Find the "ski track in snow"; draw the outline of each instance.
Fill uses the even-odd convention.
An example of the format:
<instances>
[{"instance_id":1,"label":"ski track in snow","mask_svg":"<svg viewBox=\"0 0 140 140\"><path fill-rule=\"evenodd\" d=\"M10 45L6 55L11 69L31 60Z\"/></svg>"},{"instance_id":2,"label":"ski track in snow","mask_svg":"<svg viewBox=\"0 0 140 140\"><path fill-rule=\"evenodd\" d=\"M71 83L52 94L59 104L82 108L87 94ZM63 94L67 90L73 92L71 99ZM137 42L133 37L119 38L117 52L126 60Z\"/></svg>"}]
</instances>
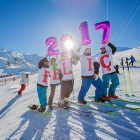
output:
<instances>
[{"instance_id":1,"label":"ski track in snow","mask_svg":"<svg viewBox=\"0 0 140 140\"><path fill-rule=\"evenodd\" d=\"M91 106L102 109L106 110L110 109L114 109L117 115L110 115L100 112L93 110L89 117L84 117L66 110L61 110L61 119L60 116L60 112L59 108L56 108L52 111L48 110L50 113L43 114L29 110L27 105L34 104L39 104L36 89L36 83L38 74L30 75L30 81L29 85L23 93L23 94L20 98L17 94L20 87L19 84L20 80L10 82L6 84L0 84L0 140L37 140L71 140L69 139L78 140L140 140L140 112L132 110L113 107L111 106L100 105L92 103ZM124 85L123 72L121 66L119 70L120 72L119 76L120 82L120 86L117 88L116 93L120 98L132 101L140 102L140 95L139 93L140 89L139 85L140 81L140 50L134 49L122 52L117 52L114 57L115 64L120 64L121 57L123 56L123 58L131 56L132 53L138 62L134 63L137 67L130 67L130 71L133 89L133 92L135 96L131 96L131 91L128 73L126 67L125 68L126 82L127 86L128 96L125 96L125 89ZM75 82L74 89L74 100L73 98L73 94L71 94L70 100L75 101L77 100L77 96L81 86L80 69L80 64L74 67ZM60 93L60 89L57 89L54 101L56 103L59 99ZM91 86L90 90L88 91L87 95L94 95L95 88ZM89 110L91 109L82 106L72 105L84 110ZM121 103L128 106L140 106L138 105L127 103ZM47 91L47 95L49 98L50 86ZM87 96L85 100L91 100ZM78 112L83 114L83 112ZM99 75L101 76L101 72Z\"/></svg>"}]
</instances>

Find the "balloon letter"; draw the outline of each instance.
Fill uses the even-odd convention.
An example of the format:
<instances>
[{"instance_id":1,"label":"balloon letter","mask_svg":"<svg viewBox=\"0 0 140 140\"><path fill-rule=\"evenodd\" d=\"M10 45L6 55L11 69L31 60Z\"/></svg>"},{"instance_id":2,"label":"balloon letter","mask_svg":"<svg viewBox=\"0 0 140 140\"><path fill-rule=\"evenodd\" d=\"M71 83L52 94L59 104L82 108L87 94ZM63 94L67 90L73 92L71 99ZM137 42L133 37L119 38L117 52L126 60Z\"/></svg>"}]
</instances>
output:
<instances>
[{"instance_id":1,"label":"balloon letter","mask_svg":"<svg viewBox=\"0 0 140 140\"><path fill-rule=\"evenodd\" d=\"M88 26L87 22L86 21L82 23L81 24L79 28L80 32L81 30L82 38L82 44L85 45L92 43L91 42L89 35Z\"/></svg>"},{"instance_id":2,"label":"balloon letter","mask_svg":"<svg viewBox=\"0 0 140 140\"><path fill-rule=\"evenodd\" d=\"M51 37L47 39L45 43L46 45L50 45L51 41L52 43L52 44L48 49L48 54L51 55L56 55L60 54L60 51L58 50L54 50L54 48L56 48L58 44L58 42L56 38L52 37Z\"/></svg>"},{"instance_id":3,"label":"balloon letter","mask_svg":"<svg viewBox=\"0 0 140 140\"><path fill-rule=\"evenodd\" d=\"M110 22L109 21L106 21L98 23L95 24L95 28L96 30L101 29L105 30L104 31L103 33L102 44L106 44L107 39L109 38L110 26Z\"/></svg>"}]
</instances>

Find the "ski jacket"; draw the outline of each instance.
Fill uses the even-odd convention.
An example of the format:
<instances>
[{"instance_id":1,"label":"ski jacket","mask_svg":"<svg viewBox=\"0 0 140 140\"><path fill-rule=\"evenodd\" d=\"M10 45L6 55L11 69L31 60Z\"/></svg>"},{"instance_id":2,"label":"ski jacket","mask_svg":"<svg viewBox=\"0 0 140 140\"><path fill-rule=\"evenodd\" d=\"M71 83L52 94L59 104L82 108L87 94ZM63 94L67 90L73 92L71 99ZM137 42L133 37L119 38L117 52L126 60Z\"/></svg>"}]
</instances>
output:
<instances>
[{"instance_id":1,"label":"ski jacket","mask_svg":"<svg viewBox=\"0 0 140 140\"><path fill-rule=\"evenodd\" d=\"M37 81L37 85L42 87L47 88L48 86L49 75L50 73L49 69L49 63L46 57L44 58L40 61L38 65L39 69L38 80ZM44 62L47 62L48 64L47 66L44 66Z\"/></svg>"},{"instance_id":2,"label":"ski jacket","mask_svg":"<svg viewBox=\"0 0 140 140\"><path fill-rule=\"evenodd\" d=\"M28 87L29 84L29 78L26 77L26 75L22 75L22 80L21 78L20 84L27 84Z\"/></svg>"},{"instance_id":3,"label":"ski jacket","mask_svg":"<svg viewBox=\"0 0 140 140\"><path fill-rule=\"evenodd\" d=\"M133 57L132 57L127 60L131 60L133 63L135 60L135 58Z\"/></svg>"},{"instance_id":4,"label":"ski jacket","mask_svg":"<svg viewBox=\"0 0 140 140\"><path fill-rule=\"evenodd\" d=\"M51 64L49 65L50 75L50 84L56 84L60 83L58 72L59 68L58 65L53 71L53 65Z\"/></svg>"},{"instance_id":5,"label":"ski jacket","mask_svg":"<svg viewBox=\"0 0 140 140\"><path fill-rule=\"evenodd\" d=\"M114 55L116 51L116 47L110 43L108 43L108 46L113 50L109 51L108 51L102 54L99 54L97 57L98 63L100 63L102 68L102 75L111 74L115 73L116 71L113 64L113 53Z\"/></svg>"},{"instance_id":6,"label":"ski jacket","mask_svg":"<svg viewBox=\"0 0 140 140\"><path fill-rule=\"evenodd\" d=\"M59 70L58 73L60 78L61 76L61 79L59 80L65 81L69 80L73 80L74 79L73 74L72 68L72 64L76 65L78 62L77 58L75 57L77 57L76 54L73 54L72 58L64 60L63 62L63 60L59 60L58 64L59 66Z\"/></svg>"}]
</instances>

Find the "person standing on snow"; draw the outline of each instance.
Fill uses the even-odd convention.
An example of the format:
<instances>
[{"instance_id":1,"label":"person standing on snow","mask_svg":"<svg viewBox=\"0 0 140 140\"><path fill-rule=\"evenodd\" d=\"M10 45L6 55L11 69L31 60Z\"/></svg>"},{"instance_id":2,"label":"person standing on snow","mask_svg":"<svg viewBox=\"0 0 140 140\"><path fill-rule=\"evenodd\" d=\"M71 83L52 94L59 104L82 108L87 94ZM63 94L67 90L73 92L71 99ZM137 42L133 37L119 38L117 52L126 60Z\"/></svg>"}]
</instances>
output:
<instances>
[{"instance_id":1,"label":"person standing on snow","mask_svg":"<svg viewBox=\"0 0 140 140\"><path fill-rule=\"evenodd\" d=\"M50 80L51 92L49 98L48 104L50 109L53 109L52 102L53 104L53 100L55 93L56 86L60 83L60 82L58 74L58 69L59 71L57 61L58 61L58 57L56 54L56 58L52 58L51 61L51 62L49 66L50 72Z\"/></svg>"},{"instance_id":2,"label":"person standing on snow","mask_svg":"<svg viewBox=\"0 0 140 140\"><path fill-rule=\"evenodd\" d=\"M84 98L89 89L91 85L91 84L96 88L95 93L95 101L98 102L105 102L105 101L102 97L104 89L104 85L102 81L98 76L99 69L99 65L95 57L93 56L91 56L91 48L87 46L87 47L84 48L84 52L83 55L79 55L79 52L81 48L82 44L83 43L80 43L78 48L76 52L79 57L79 58L81 65L81 73L82 83L81 88L79 92L78 99L79 103L84 104L88 103L84 100Z\"/></svg>"},{"instance_id":3,"label":"person standing on snow","mask_svg":"<svg viewBox=\"0 0 140 140\"><path fill-rule=\"evenodd\" d=\"M40 112L44 112L46 110L47 102L47 95L48 81L50 72L49 69L49 61L47 59L48 55L46 55L46 57L41 60L38 65L39 69L39 71L37 83L37 91L40 104L40 108L37 110ZM38 108L33 108L36 109Z\"/></svg>"},{"instance_id":4,"label":"person standing on snow","mask_svg":"<svg viewBox=\"0 0 140 140\"><path fill-rule=\"evenodd\" d=\"M19 94L20 96L25 89L26 87L26 83L28 87L29 83L29 78L28 74L24 74L26 75L22 75L22 78L20 82L21 88L18 92L18 96Z\"/></svg>"},{"instance_id":5,"label":"person standing on snow","mask_svg":"<svg viewBox=\"0 0 140 140\"><path fill-rule=\"evenodd\" d=\"M133 63L136 61L134 57L133 56L133 55L130 56L132 57L126 60L131 60L129 64L130 66L131 62L133 67Z\"/></svg>"},{"instance_id":6,"label":"person standing on snow","mask_svg":"<svg viewBox=\"0 0 140 140\"><path fill-rule=\"evenodd\" d=\"M102 76L103 74L102 78L104 83L105 90L104 88L104 94L106 97L107 98L117 98L119 97L115 95L115 91L117 87L119 84L119 79L113 64L113 55L114 55L116 51L116 47L109 42L109 40L107 40L107 41L108 46L113 50L109 51L106 51L106 46L107 45L103 44L100 46L101 54L100 53L97 57L98 62L101 64L102 70ZM111 87L109 87L109 83L110 79L112 83L110 86ZM108 91L108 97L107 94L107 88L109 88L109 90Z\"/></svg>"},{"instance_id":7,"label":"person standing on snow","mask_svg":"<svg viewBox=\"0 0 140 140\"><path fill-rule=\"evenodd\" d=\"M62 52L61 57L61 59L58 64L59 64L59 71L58 71L60 82L61 80L61 100L62 100L60 104L58 101L58 105L59 107L61 106L63 108L67 108L68 103L68 99L73 90L74 82L74 80L72 68L72 64L76 65L78 62L76 58L75 60L76 55L75 55L73 50L69 51L71 52L72 58L69 59L68 56L68 54L64 52Z\"/></svg>"}]
</instances>

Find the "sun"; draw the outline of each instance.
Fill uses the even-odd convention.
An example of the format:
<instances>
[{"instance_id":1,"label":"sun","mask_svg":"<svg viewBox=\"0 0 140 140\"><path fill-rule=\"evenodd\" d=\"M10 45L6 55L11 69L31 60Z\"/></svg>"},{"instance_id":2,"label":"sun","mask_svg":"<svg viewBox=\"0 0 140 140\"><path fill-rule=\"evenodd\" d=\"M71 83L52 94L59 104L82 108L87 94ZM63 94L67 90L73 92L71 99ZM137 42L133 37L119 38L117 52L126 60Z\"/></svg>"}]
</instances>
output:
<instances>
[{"instance_id":1,"label":"sun","mask_svg":"<svg viewBox=\"0 0 140 140\"><path fill-rule=\"evenodd\" d=\"M73 41L71 40L66 40L64 43L65 48L68 50L72 49L74 45Z\"/></svg>"}]
</instances>

